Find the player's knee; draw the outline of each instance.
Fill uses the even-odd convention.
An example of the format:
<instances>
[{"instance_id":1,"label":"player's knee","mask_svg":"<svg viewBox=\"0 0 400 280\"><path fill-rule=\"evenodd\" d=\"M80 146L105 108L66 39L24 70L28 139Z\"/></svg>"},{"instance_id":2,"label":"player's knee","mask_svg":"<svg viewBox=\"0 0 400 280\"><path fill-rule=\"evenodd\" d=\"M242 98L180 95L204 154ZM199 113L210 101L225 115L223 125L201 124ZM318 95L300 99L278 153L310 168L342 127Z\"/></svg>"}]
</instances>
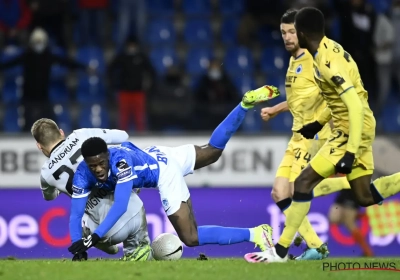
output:
<instances>
[{"instance_id":1,"label":"player's knee","mask_svg":"<svg viewBox=\"0 0 400 280\"><path fill-rule=\"evenodd\" d=\"M209 158L210 160L210 164L215 163L217 161L218 161L222 154L223 150L212 147L211 146Z\"/></svg>"},{"instance_id":2,"label":"player's knee","mask_svg":"<svg viewBox=\"0 0 400 280\"><path fill-rule=\"evenodd\" d=\"M196 235L185 235L180 239L182 239L181 241L188 247L194 247L199 245L198 236Z\"/></svg>"},{"instance_id":3,"label":"player's knee","mask_svg":"<svg viewBox=\"0 0 400 280\"><path fill-rule=\"evenodd\" d=\"M304 193L308 193L312 191L309 180L307 177L300 174L296 179L294 183L294 191L297 192Z\"/></svg>"},{"instance_id":4,"label":"player's knee","mask_svg":"<svg viewBox=\"0 0 400 280\"><path fill-rule=\"evenodd\" d=\"M372 205L375 204L373 200L373 199L369 193L363 192L356 192L358 191L354 192L354 197L357 203L362 207L367 207Z\"/></svg>"},{"instance_id":5,"label":"player's knee","mask_svg":"<svg viewBox=\"0 0 400 280\"><path fill-rule=\"evenodd\" d=\"M278 202L288 197L286 194L286 197L282 194L283 193L276 188L273 188L271 192L271 198L275 201L273 202Z\"/></svg>"},{"instance_id":6,"label":"player's knee","mask_svg":"<svg viewBox=\"0 0 400 280\"><path fill-rule=\"evenodd\" d=\"M367 207L372 205L375 204L372 198L367 196L362 196L362 195L360 196L356 196L356 200L358 204L362 207Z\"/></svg>"}]
</instances>

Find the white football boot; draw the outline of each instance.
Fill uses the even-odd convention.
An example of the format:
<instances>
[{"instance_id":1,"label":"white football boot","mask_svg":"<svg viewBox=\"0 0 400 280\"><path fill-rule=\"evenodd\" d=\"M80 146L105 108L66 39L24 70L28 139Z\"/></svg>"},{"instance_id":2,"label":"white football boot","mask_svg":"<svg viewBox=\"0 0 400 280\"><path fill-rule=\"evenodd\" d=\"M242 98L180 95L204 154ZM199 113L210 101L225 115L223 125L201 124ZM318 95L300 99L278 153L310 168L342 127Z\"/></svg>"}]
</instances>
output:
<instances>
[{"instance_id":1,"label":"white football boot","mask_svg":"<svg viewBox=\"0 0 400 280\"><path fill-rule=\"evenodd\" d=\"M272 247L262 252L259 252L249 253L244 256L244 258L247 262L252 263L273 263L280 262L280 263L289 261L288 260L288 255L283 258L277 255L275 248L276 247Z\"/></svg>"}]
</instances>

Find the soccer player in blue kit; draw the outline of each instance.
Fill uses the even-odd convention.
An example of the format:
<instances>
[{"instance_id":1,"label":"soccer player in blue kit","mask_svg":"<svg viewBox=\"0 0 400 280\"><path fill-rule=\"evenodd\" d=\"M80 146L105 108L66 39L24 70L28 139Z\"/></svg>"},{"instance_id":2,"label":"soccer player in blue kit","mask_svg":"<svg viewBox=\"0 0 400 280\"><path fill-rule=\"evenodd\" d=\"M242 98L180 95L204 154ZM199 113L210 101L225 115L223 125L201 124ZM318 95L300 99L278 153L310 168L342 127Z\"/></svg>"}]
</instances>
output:
<instances>
[{"instance_id":1,"label":"soccer player in blue kit","mask_svg":"<svg viewBox=\"0 0 400 280\"><path fill-rule=\"evenodd\" d=\"M279 90L272 86L265 86L258 89L247 92L240 103L213 132L208 144L203 146L187 145L175 147L152 146L143 150L128 142L124 142L121 146L108 148L106 143L101 138L95 137L86 140L82 145L81 152L84 160L78 167L73 180L73 191L70 218L70 234L73 244L67 249L73 254L78 254L84 252L97 243L112 227L126 211L130 195L133 188L158 188L163 207L170 221L182 242L187 246L197 246L209 244L227 245L242 242L254 242L263 252L274 245L271 239L271 228L267 225L263 225L253 228L232 228L216 226L197 226L192 207L189 191L184 178L195 170L209 165L217 161L230 138L237 130L245 118L247 110L253 108L255 104L272 99L279 95ZM81 229L81 222L88 196L93 188L103 188L109 191L114 191L114 203L104 220L93 233L86 238L82 238Z\"/></svg>"}]
</instances>

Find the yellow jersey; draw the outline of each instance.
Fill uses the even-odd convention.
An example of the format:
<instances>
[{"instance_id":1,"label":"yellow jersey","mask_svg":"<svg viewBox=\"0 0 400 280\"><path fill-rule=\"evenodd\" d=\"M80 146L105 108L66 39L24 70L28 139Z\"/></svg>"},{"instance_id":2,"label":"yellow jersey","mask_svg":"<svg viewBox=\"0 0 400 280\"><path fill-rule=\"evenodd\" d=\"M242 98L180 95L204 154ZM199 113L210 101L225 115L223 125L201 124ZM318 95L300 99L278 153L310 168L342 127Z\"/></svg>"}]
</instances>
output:
<instances>
[{"instance_id":1,"label":"yellow jersey","mask_svg":"<svg viewBox=\"0 0 400 280\"><path fill-rule=\"evenodd\" d=\"M293 137L296 140L300 140L302 137L297 131L302 128L304 124L314 122L326 107L326 104L314 79L313 58L311 54L306 50L296 58L291 57L285 80L286 97L289 109L293 117L293 127L292 125ZM318 134L318 139L327 139L331 132L329 124L326 124L322 130Z\"/></svg>"},{"instance_id":2,"label":"yellow jersey","mask_svg":"<svg viewBox=\"0 0 400 280\"><path fill-rule=\"evenodd\" d=\"M354 88L362 104L364 115L362 126L362 135L374 135L376 122L368 103L368 94L363 85L357 65L352 58L350 54L345 51L341 45L334 41L325 37L321 40L317 52L314 56L314 77L327 104L331 112L331 116L327 113L327 117L331 117L335 128L341 128L348 131L350 127L348 108L340 96L353 88Z\"/></svg>"}]
</instances>

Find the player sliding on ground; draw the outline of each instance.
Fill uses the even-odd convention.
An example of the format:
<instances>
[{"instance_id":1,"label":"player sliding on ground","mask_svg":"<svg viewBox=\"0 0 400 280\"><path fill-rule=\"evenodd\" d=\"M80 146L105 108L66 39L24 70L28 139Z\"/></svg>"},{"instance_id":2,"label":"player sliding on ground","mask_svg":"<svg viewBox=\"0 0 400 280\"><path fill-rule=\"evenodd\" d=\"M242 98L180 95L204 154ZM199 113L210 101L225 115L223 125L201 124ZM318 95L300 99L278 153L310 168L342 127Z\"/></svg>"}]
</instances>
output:
<instances>
[{"instance_id":1,"label":"player sliding on ground","mask_svg":"<svg viewBox=\"0 0 400 280\"><path fill-rule=\"evenodd\" d=\"M73 180L73 192L70 219L70 233L73 244L69 247L69 251L74 254L79 254L94 246L114 224L127 210L127 204L132 188L158 188L162 205L170 221L182 242L187 246L196 246L210 244L216 244L225 245L249 241L255 243L262 251L272 246L272 240L267 238L270 234L271 228L265 224L254 228L231 228L215 226L197 226L192 207L189 190L183 177L196 170L216 162L221 155L230 138L237 130L243 121L248 110L257 103L269 100L279 95L278 89L271 86L266 86L256 90L247 92L244 96L242 101L213 132L208 144L203 146L187 145L172 148L159 146L154 146L141 150L129 142L124 143L119 147L112 147L108 148L103 139L95 137L87 140L82 144L82 154L85 160L79 166ZM80 222L83 215L87 199L93 187L103 188L115 192L115 201L108 215L91 236L82 240L80 232Z\"/></svg>"},{"instance_id":2,"label":"player sliding on ground","mask_svg":"<svg viewBox=\"0 0 400 280\"><path fill-rule=\"evenodd\" d=\"M119 130L97 129L82 129L76 130L67 137L65 137L64 133L53 120L47 119L40 119L33 124L31 131L33 136L37 142L37 146L48 159L43 165L41 172L41 189L45 200L55 200L62 192L70 197L72 194L72 182L74 174L80 162L82 161L81 150L82 143L86 140L92 137L99 137L109 144L119 144L128 140L128 134L124 131ZM118 248L115 244L123 243L124 256L121 260L130 261L144 261L151 258L151 252L150 241L148 236L146 216L142 201L134 191L127 195L129 200L127 213L121 217L95 247L109 254L118 254ZM88 200L83 218L84 225L83 230L84 236L88 236L95 231L101 221L102 222L109 211L114 200L114 193L101 189L94 189ZM86 260L88 256L86 252L74 255L73 261Z\"/></svg>"},{"instance_id":3,"label":"player sliding on ground","mask_svg":"<svg viewBox=\"0 0 400 280\"><path fill-rule=\"evenodd\" d=\"M333 119L334 128L329 139L295 181L293 198L283 232L277 244L269 250L259 253L250 253L245 255L245 259L250 262L287 262L288 249L300 226L309 211L314 189L322 180L336 173L346 174L355 198L360 205L365 207L382 202L384 198L394 195L400 191L400 173L385 177L372 181L371 176L374 170L372 146L375 136L375 120L367 101L368 96L363 84L356 64L350 55L337 43L325 37L324 32L325 25L323 14L317 8L304 8L299 10L295 18L295 25L300 46L307 49L314 57L314 76L328 106L317 120L302 127L299 131L304 137L311 139L318 133L329 120Z\"/></svg>"},{"instance_id":4,"label":"player sliding on ground","mask_svg":"<svg viewBox=\"0 0 400 280\"><path fill-rule=\"evenodd\" d=\"M280 29L286 50L291 53L291 57L285 80L286 97L287 101L280 103L273 107L263 108L261 114L262 120L267 121L284 111L290 111L293 117L293 123L292 127L293 135L288 144L285 154L277 171L271 195L276 204L286 216L292 209L290 205L292 201L292 196L294 188L294 181L315 155L319 148L326 142L331 132L330 124L326 123L318 134L311 140L304 138L301 134L297 132L303 125L316 120L317 118L326 107L326 103L323 98L313 76L313 58L307 50L299 47L294 21L297 10L288 10L281 18ZM300 226L298 232L307 244L308 248L304 253L296 258L296 260L309 260L322 259L328 256L329 252L326 245L320 239L312 227L307 217L305 217ZM324 180L315 188L314 193L315 197L332 193L344 189L350 189L350 185L345 177Z\"/></svg>"}]
</instances>

